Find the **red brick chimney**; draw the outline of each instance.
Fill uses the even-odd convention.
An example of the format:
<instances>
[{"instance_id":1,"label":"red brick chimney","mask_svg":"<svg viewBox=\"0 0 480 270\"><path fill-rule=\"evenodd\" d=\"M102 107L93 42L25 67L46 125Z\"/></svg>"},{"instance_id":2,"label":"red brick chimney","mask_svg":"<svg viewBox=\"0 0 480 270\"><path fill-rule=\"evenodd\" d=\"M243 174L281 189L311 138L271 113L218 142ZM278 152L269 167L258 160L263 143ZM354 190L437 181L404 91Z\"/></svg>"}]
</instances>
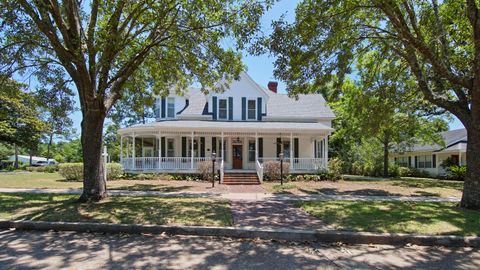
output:
<instances>
[{"instance_id":1,"label":"red brick chimney","mask_svg":"<svg viewBox=\"0 0 480 270\"><path fill-rule=\"evenodd\" d=\"M274 81L269 81L268 84L268 89L273 92L276 93L277 93L277 90L278 82Z\"/></svg>"}]
</instances>

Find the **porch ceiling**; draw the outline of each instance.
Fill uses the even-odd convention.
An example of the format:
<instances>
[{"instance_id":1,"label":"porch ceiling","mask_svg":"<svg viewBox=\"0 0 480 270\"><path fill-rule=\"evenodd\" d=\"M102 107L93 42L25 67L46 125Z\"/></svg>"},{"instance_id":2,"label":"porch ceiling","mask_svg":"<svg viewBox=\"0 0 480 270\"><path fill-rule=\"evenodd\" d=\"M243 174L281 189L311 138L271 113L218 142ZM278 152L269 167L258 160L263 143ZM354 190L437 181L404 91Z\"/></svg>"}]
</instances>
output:
<instances>
[{"instance_id":1,"label":"porch ceiling","mask_svg":"<svg viewBox=\"0 0 480 270\"><path fill-rule=\"evenodd\" d=\"M284 122L237 122L207 121L178 120L176 121L163 121L144 124L134 125L130 127L121 129L117 132L121 135L128 135L133 133L156 132L189 132L214 133L233 133L237 134L242 133L248 133L253 134L258 133L259 135L267 133L274 134L282 133L286 135L290 133L300 134L328 134L335 130L321 123Z\"/></svg>"}]
</instances>

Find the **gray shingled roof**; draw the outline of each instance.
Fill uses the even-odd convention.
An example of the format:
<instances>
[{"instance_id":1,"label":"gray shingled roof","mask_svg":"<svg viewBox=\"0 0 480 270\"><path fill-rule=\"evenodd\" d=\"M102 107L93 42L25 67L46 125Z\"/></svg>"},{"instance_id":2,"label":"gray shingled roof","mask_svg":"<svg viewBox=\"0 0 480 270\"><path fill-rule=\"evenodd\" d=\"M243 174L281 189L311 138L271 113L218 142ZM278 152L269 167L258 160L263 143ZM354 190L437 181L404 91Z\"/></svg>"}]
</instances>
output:
<instances>
[{"instance_id":1,"label":"gray shingled roof","mask_svg":"<svg viewBox=\"0 0 480 270\"><path fill-rule=\"evenodd\" d=\"M202 113L206 104L206 100L205 95L201 92L199 88L189 88L188 95L187 99L189 100L189 104L181 114L182 115L202 115Z\"/></svg>"},{"instance_id":2,"label":"gray shingled roof","mask_svg":"<svg viewBox=\"0 0 480 270\"><path fill-rule=\"evenodd\" d=\"M466 129L455 129L457 130L453 130L442 132L440 133L445 143L445 147L448 147L454 144L461 142L466 142L467 140L467 133ZM439 151L445 148L441 145L437 144L417 144L412 147L410 151L414 152L423 151Z\"/></svg>"},{"instance_id":3,"label":"gray shingled roof","mask_svg":"<svg viewBox=\"0 0 480 270\"><path fill-rule=\"evenodd\" d=\"M267 89L260 86L261 89L266 92L269 97L267 104L267 117L290 117L321 118L331 118L336 117L332 111L321 94L298 95L298 100L294 98L290 98L287 94L274 93ZM202 115L207 102L204 94L197 88L190 88L188 94L189 105L187 107L180 115L195 115L197 116Z\"/></svg>"},{"instance_id":4,"label":"gray shingled roof","mask_svg":"<svg viewBox=\"0 0 480 270\"><path fill-rule=\"evenodd\" d=\"M267 103L267 117L290 117L323 118L331 118L336 117L332 111L321 94L298 95L298 100L294 98L290 98L287 94L278 93L274 93L269 90L265 89L269 95L269 99Z\"/></svg>"}]
</instances>

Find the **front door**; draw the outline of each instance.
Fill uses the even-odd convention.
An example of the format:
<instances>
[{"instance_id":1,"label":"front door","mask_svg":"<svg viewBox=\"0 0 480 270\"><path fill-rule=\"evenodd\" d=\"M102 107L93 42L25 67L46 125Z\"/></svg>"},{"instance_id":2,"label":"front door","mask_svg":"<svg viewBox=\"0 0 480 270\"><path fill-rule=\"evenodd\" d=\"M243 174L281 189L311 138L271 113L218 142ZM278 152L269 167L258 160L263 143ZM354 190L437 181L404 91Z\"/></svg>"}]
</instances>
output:
<instances>
[{"instance_id":1,"label":"front door","mask_svg":"<svg viewBox=\"0 0 480 270\"><path fill-rule=\"evenodd\" d=\"M232 148L232 165L233 169L242 169L242 145L233 145Z\"/></svg>"},{"instance_id":2,"label":"front door","mask_svg":"<svg viewBox=\"0 0 480 270\"><path fill-rule=\"evenodd\" d=\"M459 155L451 155L452 162L456 165L459 165Z\"/></svg>"}]
</instances>

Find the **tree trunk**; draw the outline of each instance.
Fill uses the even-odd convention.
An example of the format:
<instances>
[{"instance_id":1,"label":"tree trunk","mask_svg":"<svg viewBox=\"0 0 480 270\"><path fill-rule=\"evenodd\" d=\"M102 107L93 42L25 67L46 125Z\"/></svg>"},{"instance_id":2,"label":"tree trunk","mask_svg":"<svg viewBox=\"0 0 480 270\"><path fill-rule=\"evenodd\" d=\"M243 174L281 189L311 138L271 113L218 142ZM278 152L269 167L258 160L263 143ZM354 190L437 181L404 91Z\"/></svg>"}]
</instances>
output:
<instances>
[{"instance_id":1,"label":"tree trunk","mask_svg":"<svg viewBox=\"0 0 480 270\"><path fill-rule=\"evenodd\" d=\"M32 166L33 160L33 151L34 150L30 149L29 154L29 166Z\"/></svg>"},{"instance_id":2,"label":"tree trunk","mask_svg":"<svg viewBox=\"0 0 480 270\"><path fill-rule=\"evenodd\" d=\"M384 132L384 137L382 142L383 144L383 175L385 178L389 176L388 168L389 166L389 152L390 136L388 132Z\"/></svg>"},{"instance_id":3,"label":"tree trunk","mask_svg":"<svg viewBox=\"0 0 480 270\"><path fill-rule=\"evenodd\" d=\"M51 147L53 140L53 132L49 134L49 142L47 146L47 164L49 163L50 157L50 153Z\"/></svg>"},{"instance_id":4,"label":"tree trunk","mask_svg":"<svg viewBox=\"0 0 480 270\"><path fill-rule=\"evenodd\" d=\"M18 169L19 165L18 157L19 153L18 148L18 146L15 142L14 146L15 150L15 154L14 169Z\"/></svg>"},{"instance_id":5,"label":"tree trunk","mask_svg":"<svg viewBox=\"0 0 480 270\"><path fill-rule=\"evenodd\" d=\"M467 127L468 137L466 160L467 170L464 185L463 193L461 201L461 206L465 208L472 209L480 210L480 160L478 156L480 153L480 123L473 124L469 127Z\"/></svg>"},{"instance_id":6,"label":"tree trunk","mask_svg":"<svg viewBox=\"0 0 480 270\"><path fill-rule=\"evenodd\" d=\"M95 109L84 113L81 125L82 130L81 135L81 140L83 152L84 175L83 184L83 192L79 200L80 202L95 201L99 201L107 196L106 188L106 184L103 178L103 169L101 165L102 151L102 138L103 126L105 118L105 115Z\"/></svg>"}]
</instances>

